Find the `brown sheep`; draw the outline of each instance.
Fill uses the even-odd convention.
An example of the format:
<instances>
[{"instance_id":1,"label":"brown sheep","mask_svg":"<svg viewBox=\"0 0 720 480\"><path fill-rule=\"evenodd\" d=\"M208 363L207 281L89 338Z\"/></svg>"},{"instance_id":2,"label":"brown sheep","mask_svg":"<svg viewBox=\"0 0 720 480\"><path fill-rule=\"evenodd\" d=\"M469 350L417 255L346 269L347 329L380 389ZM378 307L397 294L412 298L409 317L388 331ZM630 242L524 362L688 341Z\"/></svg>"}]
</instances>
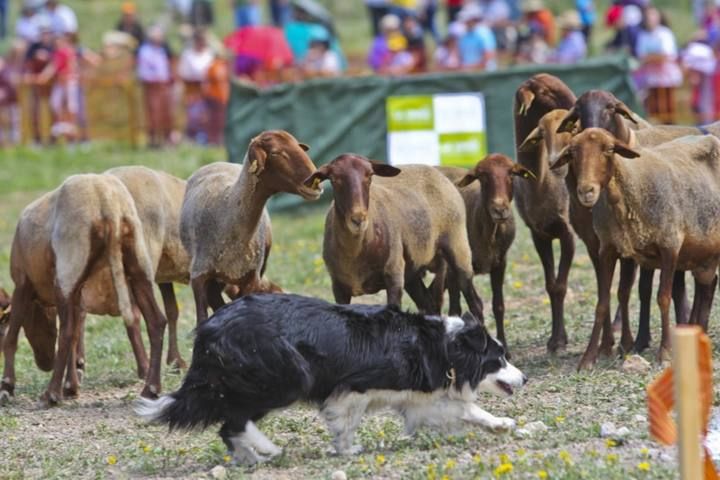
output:
<instances>
[{"instance_id":1,"label":"brown sheep","mask_svg":"<svg viewBox=\"0 0 720 480\"><path fill-rule=\"evenodd\" d=\"M654 127L633 112L610 92L602 90L591 90L581 95L558 128L558 132L569 132L576 133L590 127L604 128L626 145L654 146L687 135L699 135L703 133L696 127L670 126L660 126ZM649 346L650 336L649 323L652 286L654 271L642 268L639 283L640 310L638 334L634 343L629 327L628 308L630 289L634 281L636 266L631 259L621 260L620 281L618 292L619 309L615 324L622 327L621 345L625 353L631 349L640 352ZM599 245L592 226L592 216L590 211L579 204L576 198L572 197L570 206L576 232L584 239L592 258L596 258ZM687 298L686 294L684 272L676 272L673 283L673 299L678 323L686 323L688 316ZM600 351L606 351L612 344L612 331L603 334L604 346ZM571 191L575 188L575 179L571 174L568 178L568 184Z\"/></svg>"},{"instance_id":2,"label":"brown sheep","mask_svg":"<svg viewBox=\"0 0 720 480\"><path fill-rule=\"evenodd\" d=\"M597 361L599 333L609 315L609 297L614 267L619 257L631 257L645 268L657 268L661 270L658 300L662 318L662 337L658 355L659 360L667 359L670 350L669 315L673 273L677 270L691 270L699 286L691 314L691 322L706 325L717 279L715 274L720 256L720 140L711 136L684 137L650 149L644 148L633 150L604 129L590 128L575 135L552 168L559 168L569 163L578 186L573 193L582 205L592 209L593 226L599 239L598 300L595 321L590 341L578 368L589 368Z\"/></svg>"},{"instance_id":3,"label":"brown sheep","mask_svg":"<svg viewBox=\"0 0 720 480\"><path fill-rule=\"evenodd\" d=\"M516 227L511 205L513 197L513 176L529 179L535 177L526 168L502 154L490 154L478 163L470 170L452 167L438 167L438 169L458 187L465 203L468 238L472 254L473 274L490 274L493 313L495 318L497 338L507 347L504 329L504 305L503 286L507 260L507 253L515 237ZM450 298L449 315L461 315L460 292L452 277L448 283Z\"/></svg>"},{"instance_id":4,"label":"brown sheep","mask_svg":"<svg viewBox=\"0 0 720 480\"><path fill-rule=\"evenodd\" d=\"M202 167L189 178L181 212L180 231L182 243L191 257L190 280L196 304L198 324L208 319L208 306L215 310L223 305L222 291L225 284L236 285L238 296L254 292L280 291L279 287L263 278L272 241L270 219L264 205L274 193L285 192L299 195L308 200L319 199L322 189L304 186L303 181L316 170L306 152L309 148L284 131L266 131L251 140L242 166L221 161Z\"/></svg>"},{"instance_id":5,"label":"brown sheep","mask_svg":"<svg viewBox=\"0 0 720 480\"><path fill-rule=\"evenodd\" d=\"M305 181L305 185L312 186L329 179L333 188L334 200L326 217L323 247L323 259L331 277L333 294L337 303L348 304L352 297L386 290L388 304L400 306L403 289L407 291L419 309L428 313L439 313L440 306L436 298L431 296L423 283L423 274L446 261L451 275L455 277L472 313L482 322L482 303L472 284L472 258L467 236L465 207L460 193L448 179L434 168L420 165L407 165L401 170L389 165L372 162L363 156L352 154L343 154L321 167Z\"/></svg>"},{"instance_id":6,"label":"brown sheep","mask_svg":"<svg viewBox=\"0 0 720 480\"><path fill-rule=\"evenodd\" d=\"M543 265L546 290L550 299L552 314L552 332L546 348L552 353L566 346L567 338L564 321L564 301L567 289L567 280L575 249L575 240L569 218L568 195L562 174L550 173L548 161L538 150L522 151L518 148L536 127L543 116L554 109L570 109L575 101L575 95L559 78L546 74L538 74L523 82L517 90L514 101L514 128L517 162L532 172L538 179L534 182L518 181L515 186L515 203L521 217L530 229L534 245ZM552 245L554 238L559 240L561 253L556 276Z\"/></svg>"},{"instance_id":7,"label":"brown sheep","mask_svg":"<svg viewBox=\"0 0 720 480\"><path fill-rule=\"evenodd\" d=\"M11 275L15 284L8 332L3 346L5 361L0 397L6 398L13 394L15 382L14 361L19 330L22 325L33 348L38 366L45 370L52 368L53 374L42 400L49 405L56 404L63 398L77 395L79 384L76 355L85 312L122 316L130 335L134 319L133 307L139 308L146 321L151 347L149 368L142 396L156 397L160 390L160 375L163 335L166 321L155 301L152 290L153 269L134 202L126 187L114 175L72 175L58 188L30 204L21 214L11 248ZM57 354L55 351L56 325L53 308L57 308L60 320ZM67 369L67 376L61 393L63 374Z\"/></svg>"}]
</instances>

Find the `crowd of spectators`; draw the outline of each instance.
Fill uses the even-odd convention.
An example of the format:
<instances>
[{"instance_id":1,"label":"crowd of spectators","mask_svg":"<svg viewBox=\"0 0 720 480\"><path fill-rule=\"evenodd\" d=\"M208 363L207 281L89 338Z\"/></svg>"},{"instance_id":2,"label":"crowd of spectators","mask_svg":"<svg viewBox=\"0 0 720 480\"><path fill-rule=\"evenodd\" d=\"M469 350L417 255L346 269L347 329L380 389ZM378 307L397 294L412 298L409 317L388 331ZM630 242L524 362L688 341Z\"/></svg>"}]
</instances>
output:
<instances>
[{"instance_id":1,"label":"crowd of spectators","mask_svg":"<svg viewBox=\"0 0 720 480\"><path fill-rule=\"evenodd\" d=\"M222 40L215 34L214 0L167 0L169 15L151 22L141 18L134 2L122 2L114 30L105 34L99 54L80 43L78 19L70 7L59 0L23 0L13 29L7 27L7 0L0 0L0 37L14 35L7 52L0 60L0 145L20 141L20 117L27 116L30 136L35 143L87 140L85 79L99 68L106 68L115 58L124 57L126 67L111 71L113 79L139 84L142 95L148 146L157 147L175 143L183 136L177 130L179 112L183 118L184 138L203 144L221 144L231 77L261 86L278 82L348 74L362 74L365 69L381 75L402 75L432 71L491 71L514 64L541 63L575 64L593 53L624 51L636 61L634 79L645 100L648 113L665 122L675 121L675 90L686 80L692 88L692 105L698 124L720 118L720 69L716 60L720 37L720 11L712 1L704 10L693 3L699 32L681 49L664 15L647 0L615 0L603 16L597 14L592 0L575 0L575 9L555 13L541 0L365 0L372 35L365 66L357 58L349 62L343 54L333 19L323 8L302 8L313 1L285 0L230 0L236 30ZM604 45L592 40L599 28L612 30L612 39ZM40 112L47 108L51 113L49 137L44 139ZM176 54L166 38L170 25L182 41ZM30 92L24 110L19 109L20 91ZM270 25L262 24L263 6L270 15Z\"/></svg>"}]
</instances>

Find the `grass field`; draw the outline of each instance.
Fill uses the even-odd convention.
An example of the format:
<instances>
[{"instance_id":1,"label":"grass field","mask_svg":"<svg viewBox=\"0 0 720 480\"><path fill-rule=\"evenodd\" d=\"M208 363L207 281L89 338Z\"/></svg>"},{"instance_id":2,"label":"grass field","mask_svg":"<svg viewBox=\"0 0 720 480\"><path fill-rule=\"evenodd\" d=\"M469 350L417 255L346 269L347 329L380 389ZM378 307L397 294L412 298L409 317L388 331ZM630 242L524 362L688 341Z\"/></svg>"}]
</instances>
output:
<instances>
[{"instance_id":1,"label":"grass field","mask_svg":"<svg viewBox=\"0 0 720 480\"><path fill-rule=\"evenodd\" d=\"M204 433L167 433L166 429L145 425L131 413L131 404L143 385L135 376L133 358L120 318L90 317L87 326L87 374L78 400L70 400L51 410L38 409L36 402L50 377L35 367L28 343L22 338L18 354L18 384L15 399L0 411L0 478L203 478L215 465L226 465L230 478L329 478L333 470L342 469L352 478L490 478L617 479L638 478L668 479L677 477L673 450L659 447L647 437L644 386L661 370L655 364L648 374L622 373L619 359L604 359L593 372L577 374L575 368L588 336L593 314L595 286L590 261L580 246L572 269L566 307L570 343L567 351L554 358L544 352L549 330L549 306L544 292L542 271L525 227L521 226L510 254L506 288L508 340L516 363L531 379L526 388L510 399L482 397L482 406L497 415L515 417L521 424L542 420L549 430L530 438L472 430L451 436L424 430L412 439L402 438L400 420L387 412L365 418L358 435L366 451L357 457L339 458L328 454L329 436L315 410L298 406L261 421L261 428L284 449L284 454L268 465L249 470L225 463L223 446L213 428ZM115 165L140 163L185 176L202 164L223 158L223 152L186 147L162 152L137 152L98 145L76 150L15 150L3 153L0 163L0 285L12 289L8 268L10 243L18 214L25 205L72 173L104 170ZM289 291L331 299L329 281L321 257L321 235L326 205L309 205L299 211L273 214L274 242L267 276ZM188 288L179 286L181 354L189 361L194 321L192 297ZM609 420L632 431L625 445L611 447L599 435L599 426ZM163 370L164 391L177 388L183 373ZM483 299L490 300L487 278L475 279ZM711 321L711 337L718 337L717 313ZM653 313L654 339L659 335L656 309ZM360 299L365 302L384 299L380 296ZM651 361L654 349L644 355Z\"/></svg>"}]
</instances>

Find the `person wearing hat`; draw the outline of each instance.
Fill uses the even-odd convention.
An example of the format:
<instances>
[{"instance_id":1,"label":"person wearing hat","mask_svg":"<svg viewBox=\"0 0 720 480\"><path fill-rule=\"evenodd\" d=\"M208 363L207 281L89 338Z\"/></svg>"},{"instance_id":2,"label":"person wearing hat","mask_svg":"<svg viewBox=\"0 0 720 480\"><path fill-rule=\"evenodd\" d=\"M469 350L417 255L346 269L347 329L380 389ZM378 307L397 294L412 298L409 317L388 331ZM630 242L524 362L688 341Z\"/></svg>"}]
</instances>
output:
<instances>
[{"instance_id":1,"label":"person wearing hat","mask_svg":"<svg viewBox=\"0 0 720 480\"><path fill-rule=\"evenodd\" d=\"M77 34L78 30L78 23L76 15L72 8L64 4L60 4L58 0L47 0L43 14L49 18L52 30L56 35L65 34Z\"/></svg>"},{"instance_id":2,"label":"person wearing hat","mask_svg":"<svg viewBox=\"0 0 720 480\"><path fill-rule=\"evenodd\" d=\"M399 17L393 14L386 14L380 21L379 28L380 32L373 41L368 56L368 64L374 71L378 72L388 65L391 59L392 54L389 43L399 36L404 38L400 30L401 26L401 21Z\"/></svg>"},{"instance_id":3,"label":"person wearing hat","mask_svg":"<svg viewBox=\"0 0 720 480\"><path fill-rule=\"evenodd\" d=\"M543 32L543 38L547 44L551 46L555 44L555 20L551 11L546 8L542 0L523 0L521 7L523 14L524 22L529 25L531 30Z\"/></svg>"},{"instance_id":4,"label":"person wearing hat","mask_svg":"<svg viewBox=\"0 0 720 480\"><path fill-rule=\"evenodd\" d=\"M616 34L613 38L605 47L608 51L622 51L636 57L637 38L641 29L642 17L642 10L635 5L627 5L622 7L618 18L614 26L616 30Z\"/></svg>"},{"instance_id":5,"label":"person wearing hat","mask_svg":"<svg viewBox=\"0 0 720 480\"><path fill-rule=\"evenodd\" d=\"M136 6L134 2L127 1L122 4L121 9L122 15L116 26L116 31L124 32L132 36L137 41L136 45L139 46L145 41L145 34L144 29L138 18Z\"/></svg>"},{"instance_id":6,"label":"person wearing hat","mask_svg":"<svg viewBox=\"0 0 720 480\"><path fill-rule=\"evenodd\" d=\"M337 52L330 49L330 36L326 32L320 33L319 31L311 37L310 46L306 55L302 62L301 67L304 76L309 77L330 77L339 76L341 72L341 60Z\"/></svg>"},{"instance_id":7,"label":"person wearing hat","mask_svg":"<svg viewBox=\"0 0 720 480\"><path fill-rule=\"evenodd\" d=\"M492 70L496 69L496 41L493 32L483 21L483 14L482 10L478 4L471 3L465 6L458 15L458 21L464 25L465 32L459 39L458 45L463 69L471 69L476 68Z\"/></svg>"},{"instance_id":8,"label":"person wearing hat","mask_svg":"<svg viewBox=\"0 0 720 480\"><path fill-rule=\"evenodd\" d=\"M553 63L572 64L577 62L585 58L587 54L587 45L582 31L583 25L580 15L574 10L568 10L559 17L559 25L562 31L562 37L550 59Z\"/></svg>"},{"instance_id":9,"label":"person wearing hat","mask_svg":"<svg viewBox=\"0 0 720 480\"><path fill-rule=\"evenodd\" d=\"M688 44L681 54L681 64L686 73L687 79L692 90L691 105L697 125L704 125L711 122L715 119L715 96L713 90L713 77L716 71L717 61L714 51L707 42L707 33L699 30Z\"/></svg>"}]
</instances>

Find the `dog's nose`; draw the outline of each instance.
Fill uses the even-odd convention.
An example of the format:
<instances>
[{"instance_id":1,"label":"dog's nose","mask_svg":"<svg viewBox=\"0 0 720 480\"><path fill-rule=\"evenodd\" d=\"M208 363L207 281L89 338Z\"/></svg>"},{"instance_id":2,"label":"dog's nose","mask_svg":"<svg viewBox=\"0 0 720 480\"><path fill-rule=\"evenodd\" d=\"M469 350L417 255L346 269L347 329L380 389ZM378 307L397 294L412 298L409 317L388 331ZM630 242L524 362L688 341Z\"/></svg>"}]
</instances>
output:
<instances>
[{"instance_id":1,"label":"dog's nose","mask_svg":"<svg viewBox=\"0 0 720 480\"><path fill-rule=\"evenodd\" d=\"M523 374L523 382L522 382L524 386L528 381L528 380L527 376Z\"/></svg>"}]
</instances>

